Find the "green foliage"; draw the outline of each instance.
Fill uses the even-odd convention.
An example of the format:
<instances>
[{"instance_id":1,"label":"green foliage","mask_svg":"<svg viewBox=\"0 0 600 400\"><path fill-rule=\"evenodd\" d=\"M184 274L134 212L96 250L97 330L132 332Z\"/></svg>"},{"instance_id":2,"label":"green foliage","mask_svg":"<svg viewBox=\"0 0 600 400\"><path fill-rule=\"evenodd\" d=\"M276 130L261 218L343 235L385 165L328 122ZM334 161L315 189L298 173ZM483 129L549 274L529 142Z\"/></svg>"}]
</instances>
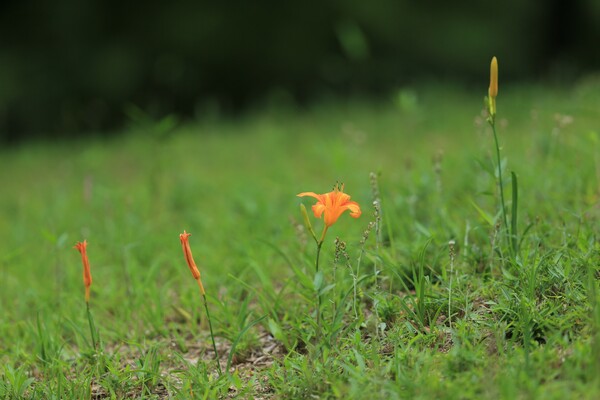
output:
<instances>
[{"instance_id":1,"label":"green foliage","mask_svg":"<svg viewBox=\"0 0 600 400\"><path fill-rule=\"evenodd\" d=\"M142 130L113 141L87 140L28 146L0 153L0 282L0 398L215 398L229 396L275 398L594 398L600 396L600 286L599 210L596 95L585 83L569 92L536 87L507 89L499 101L497 132L502 152L501 168L518 170L518 195L515 175L507 191L508 229L515 234L508 241L497 227L500 217L492 133L476 109L479 97L446 88L414 88L416 106L409 108L374 103L325 105L302 114L267 110L237 121L215 120L176 129L166 123L147 136ZM319 273L315 272L316 247L304 224L295 195L305 189L325 193L338 179L362 208L363 215L356 220L344 215L329 229L320 254ZM203 303L183 257L177 235L185 229L193 234L192 246L205 288L223 374L218 375ZM79 255L69 244L87 238L93 280L90 304L93 322L86 313ZM317 233L323 226L307 210ZM91 331L99 349L92 352Z\"/></svg>"},{"instance_id":2,"label":"green foliage","mask_svg":"<svg viewBox=\"0 0 600 400\"><path fill-rule=\"evenodd\" d=\"M257 102L285 108L332 95L364 94L384 96L398 90L398 104L407 111L415 110L414 91L400 87L424 78L442 80L457 78L465 82L486 81L487 73L480 65L494 53L503 60L502 68L510 78L573 81L584 73L598 70L598 60L593 50L600 35L600 8L595 0L536 2L505 0L496 6L475 0L457 3L384 0L373 3L326 1L316 8L309 4L270 0L256 7L246 3L213 3L184 0L174 4L161 2L151 5L136 0L126 9L112 2L93 0L78 4L42 5L36 14L29 11L39 5L34 0L3 3L0 19L0 89L0 140L27 140L33 134L51 138L122 129L129 123L159 138L182 118L190 119L254 108Z\"/></svg>"}]
</instances>

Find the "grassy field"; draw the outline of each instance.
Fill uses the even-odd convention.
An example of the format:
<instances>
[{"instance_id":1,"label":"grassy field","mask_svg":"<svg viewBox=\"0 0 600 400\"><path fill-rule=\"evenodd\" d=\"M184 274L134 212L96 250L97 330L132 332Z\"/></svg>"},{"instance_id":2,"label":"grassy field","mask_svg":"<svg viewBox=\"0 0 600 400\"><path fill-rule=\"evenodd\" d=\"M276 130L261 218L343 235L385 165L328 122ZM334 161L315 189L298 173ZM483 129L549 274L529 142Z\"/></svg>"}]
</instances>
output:
<instances>
[{"instance_id":1,"label":"grassy field","mask_svg":"<svg viewBox=\"0 0 600 400\"><path fill-rule=\"evenodd\" d=\"M512 250L501 212L495 147L492 131L481 112L483 94L439 86L400 91L391 101L332 103L302 111L275 105L234 120L208 117L198 123L172 128L167 120L153 124L139 117L125 134L109 140L83 137L58 143L32 143L0 151L0 399L245 398L276 399L327 398L360 399L600 398L600 80L588 79L571 88L500 87L497 121L508 222L516 225L517 251ZM328 230L320 255L320 273L315 272L316 245L303 222L299 206L305 204L317 235L324 226L309 210L315 199L295 197L300 192L328 193L337 181L360 206L363 214L355 220L346 213ZM223 375L218 374L202 298L187 266L178 237L185 230L191 233L190 244L202 275ZM81 258L73 246L86 238L92 276L90 307L100 343L93 348L84 298ZM511 170L518 176L518 204L514 200Z\"/></svg>"}]
</instances>

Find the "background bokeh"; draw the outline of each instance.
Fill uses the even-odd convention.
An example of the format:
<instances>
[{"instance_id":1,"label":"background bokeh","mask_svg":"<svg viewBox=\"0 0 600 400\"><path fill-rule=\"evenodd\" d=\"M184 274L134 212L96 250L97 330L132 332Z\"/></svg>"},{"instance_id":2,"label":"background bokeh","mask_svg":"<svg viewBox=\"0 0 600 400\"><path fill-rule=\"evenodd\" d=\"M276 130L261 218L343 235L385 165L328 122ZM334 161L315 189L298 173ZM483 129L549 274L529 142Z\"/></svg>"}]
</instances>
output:
<instances>
[{"instance_id":1,"label":"background bokeh","mask_svg":"<svg viewBox=\"0 0 600 400\"><path fill-rule=\"evenodd\" d=\"M489 58L496 54L500 60L503 81L544 81L568 83L600 68L600 2L592 0L529 2L510 0L499 2L469 0L459 3L436 0L418 2L406 0L305 2L245 1L210 2L206 1L138 2L60 0L55 2L30 0L0 2L0 142L12 142L36 136L53 137L95 132L116 132L131 118L160 119L171 114L179 119L200 118L209 114L229 114L267 104L301 105L340 96L384 96L402 87L424 81L452 82L479 87L487 80Z\"/></svg>"}]
</instances>

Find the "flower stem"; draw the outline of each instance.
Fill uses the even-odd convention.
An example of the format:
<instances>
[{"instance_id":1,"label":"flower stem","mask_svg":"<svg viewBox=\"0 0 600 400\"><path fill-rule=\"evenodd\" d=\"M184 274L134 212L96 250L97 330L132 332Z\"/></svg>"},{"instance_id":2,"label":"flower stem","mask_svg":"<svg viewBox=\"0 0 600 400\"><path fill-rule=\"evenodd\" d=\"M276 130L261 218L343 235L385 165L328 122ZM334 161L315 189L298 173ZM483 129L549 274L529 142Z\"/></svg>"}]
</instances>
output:
<instances>
[{"instance_id":1,"label":"flower stem","mask_svg":"<svg viewBox=\"0 0 600 400\"><path fill-rule=\"evenodd\" d=\"M86 309L89 326L90 330L92 345L92 346L95 352L97 349L96 333L95 326L92 315L91 314L89 303L90 302L86 301Z\"/></svg>"},{"instance_id":2,"label":"flower stem","mask_svg":"<svg viewBox=\"0 0 600 400\"><path fill-rule=\"evenodd\" d=\"M318 302L317 309L317 336L320 341L322 329L321 322L321 305L322 301L321 294L317 291L317 298ZM316 273L319 274L319 262L320 254L325 234L327 228L325 228L321 240L317 244L317 250L315 266L316 266Z\"/></svg>"},{"instance_id":3,"label":"flower stem","mask_svg":"<svg viewBox=\"0 0 600 400\"><path fill-rule=\"evenodd\" d=\"M503 219L505 232L507 243L512 252L508 221L506 213L506 207L504 198L504 194L502 173L499 144L496 131L495 122L495 118L490 118L489 123L492 128L495 144L496 151L498 172L499 186L501 205Z\"/></svg>"},{"instance_id":4,"label":"flower stem","mask_svg":"<svg viewBox=\"0 0 600 400\"><path fill-rule=\"evenodd\" d=\"M320 254L323 242L324 241L321 241L317 243L317 249L316 258L315 267L317 274L319 271L319 264Z\"/></svg>"},{"instance_id":5,"label":"flower stem","mask_svg":"<svg viewBox=\"0 0 600 400\"><path fill-rule=\"evenodd\" d=\"M213 348L215 355L215 359L217 366L219 376L222 375L222 372L220 364L219 357L215 341L214 336L211 320L209 310L208 308L206 294L202 293L205 311L206 313L209 326L210 332Z\"/></svg>"}]
</instances>

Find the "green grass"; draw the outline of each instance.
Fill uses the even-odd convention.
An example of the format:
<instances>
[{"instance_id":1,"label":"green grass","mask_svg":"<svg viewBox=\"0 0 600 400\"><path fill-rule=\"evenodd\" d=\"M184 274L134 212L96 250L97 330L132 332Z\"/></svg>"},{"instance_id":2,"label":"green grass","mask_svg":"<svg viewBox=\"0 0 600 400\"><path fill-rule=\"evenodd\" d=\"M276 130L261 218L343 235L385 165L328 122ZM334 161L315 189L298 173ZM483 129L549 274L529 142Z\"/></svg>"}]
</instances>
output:
<instances>
[{"instance_id":1,"label":"green grass","mask_svg":"<svg viewBox=\"0 0 600 400\"><path fill-rule=\"evenodd\" d=\"M234 120L211 119L171 130L168 119L160 123L137 120L126 134L110 140L83 138L57 143L32 143L0 152L0 398L242 398L558 398L600 398L600 229L600 84L592 78L570 89L532 87L500 88L497 121L508 212L512 217L510 171L515 171L519 179L518 231L522 236L518 257L512 255L501 231L493 137L480 112L483 97L450 87L427 87L402 92L392 101L323 104L305 112L275 107ZM302 191L328 192L336 181L344 182L346 190L364 211L357 221L345 214L330 228L321 253L320 276L315 280L316 246L303 225L298 204L314 204L295 195ZM222 367L230 370L218 377L201 296L184 260L178 236L184 229L192 233L190 243L206 289ZM72 245L87 238L93 280L90 306L101 342L100 351L93 352L84 301L80 255ZM322 297L323 332L316 324L317 289ZM381 197L380 222L373 211L376 185ZM317 234L323 225L308 210ZM453 256L448 242L455 241Z\"/></svg>"}]
</instances>

